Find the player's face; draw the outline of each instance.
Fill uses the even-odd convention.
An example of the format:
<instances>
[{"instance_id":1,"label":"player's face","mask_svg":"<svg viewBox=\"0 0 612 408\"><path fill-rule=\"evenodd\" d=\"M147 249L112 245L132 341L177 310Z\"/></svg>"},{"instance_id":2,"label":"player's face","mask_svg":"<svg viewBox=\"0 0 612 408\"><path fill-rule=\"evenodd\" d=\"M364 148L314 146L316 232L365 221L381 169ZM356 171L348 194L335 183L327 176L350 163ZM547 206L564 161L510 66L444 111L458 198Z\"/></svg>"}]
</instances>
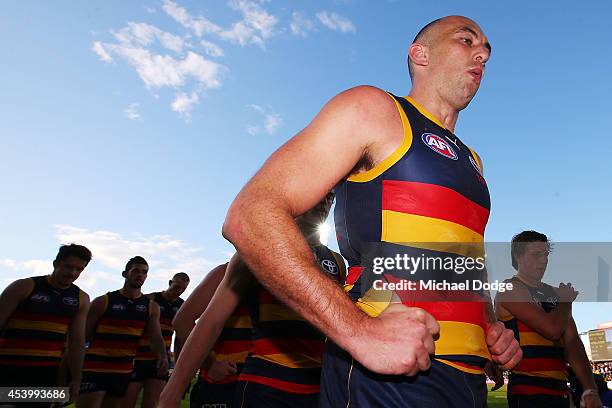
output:
<instances>
[{"instance_id":1,"label":"player's face","mask_svg":"<svg viewBox=\"0 0 612 408\"><path fill-rule=\"evenodd\" d=\"M126 279L129 286L133 288L139 288L143 285L146 280L149 268L147 264L135 264L126 272Z\"/></svg>"},{"instance_id":2,"label":"player's face","mask_svg":"<svg viewBox=\"0 0 612 408\"><path fill-rule=\"evenodd\" d=\"M180 278L173 278L170 282L169 287L167 291L170 296L173 297L178 297L183 294L187 287L189 283L190 282Z\"/></svg>"},{"instance_id":3,"label":"player's face","mask_svg":"<svg viewBox=\"0 0 612 408\"><path fill-rule=\"evenodd\" d=\"M469 19L461 17L451 17L441 22L436 32L433 43L429 51L429 64L432 70L433 82L438 93L454 107L458 110L465 108L477 92L485 71L485 64L491 55L488 40L478 25Z\"/></svg>"},{"instance_id":4,"label":"player's face","mask_svg":"<svg viewBox=\"0 0 612 408\"><path fill-rule=\"evenodd\" d=\"M52 274L54 281L61 285L63 287L68 287L78 278L87 265L87 262L77 257L71 256L63 260L54 262L54 269Z\"/></svg>"},{"instance_id":5,"label":"player's face","mask_svg":"<svg viewBox=\"0 0 612 408\"><path fill-rule=\"evenodd\" d=\"M517 258L517 261L520 273L536 280L541 280L546 270L548 262L548 258L550 251L549 244L546 242L531 242L526 245L525 252Z\"/></svg>"}]
</instances>

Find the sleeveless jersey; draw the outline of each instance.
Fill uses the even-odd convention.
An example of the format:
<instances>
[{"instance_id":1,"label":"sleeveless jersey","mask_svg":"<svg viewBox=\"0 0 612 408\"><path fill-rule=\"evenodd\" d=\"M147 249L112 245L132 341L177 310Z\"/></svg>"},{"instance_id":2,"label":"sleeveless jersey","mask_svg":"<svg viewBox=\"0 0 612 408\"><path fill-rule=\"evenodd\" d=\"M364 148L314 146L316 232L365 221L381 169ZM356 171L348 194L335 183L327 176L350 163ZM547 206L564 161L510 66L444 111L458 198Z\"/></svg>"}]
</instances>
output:
<instances>
[{"instance_id":1,"label":"sleeveless jersey","mask_svg":"<svg viewBox=\"0 0 612 408\"><path fill-rule=\"evenodd\" d=\"M149 320L150 312L150 300L143 295L136 299L131 299L124 296L118 290L105 294L106 308L97 325L93 339L86 353L83 371L107 373L130 373L133 368L133 360L136 354L139 340L142 335Z\"/></svg>"},{"instance_id":2,"label":"sleeveless jersey","mask_svg":"<svg viewBox=\"0 0 612 408\"><path fill-rule=\"evenodd\" d=\"M155 302L159 305L160 313L160 324L162 336L166 347L166 352L169 353L172 342L172 338L174 331L172 324L174 317L184 302L183 298L178 298L173 301L166 300L162 295L162 292L156 292L151 294ZM138 348L135 360L156 360L156 357L150 346L150 341L145 332L139 341Z\"/></svg>"},{"instance_id":3,"label":"sleeveless jersey","mask_svg":"<svg viewBox=\"0 0 612 408\"><path fill-rule=\"evenodd\" d=\"M252 322L248 307L243 302L235 310L226 322L222 331L212 350L214 360L221 360L234 362L237 366L237 373L227 377L220 381L216 381L210 378L204 368L201 368L199 372L200 378L204 381L215 384L225 384L237 381L253 343L252 338Z\"/></svg>"},{"instance_id":4,"label":"sleeveless jersey","mask_svg":"<svg viewBox=\"0 0 612 408\"><path fill-rule=\"evenodd\" d=\"M350 265L345 289L360 308L374 317L384 310L394 297L398 297L405 305L423 308L435 317L440 325L440 338L436 342L436 359L465 372L480 374L490 356L485 340L486 324L486 298L483 292L469 291L451 291L455 301L449 301L449 293L434 290L378 291L366 282L366 274L361 275L368 262L369 251L375 250L378 254L393 257L397 254L414 258L447 259L456 260L460 257L480 258L484 256L484 233L490 210L490 199L487 186L482 174L482 163L477 155L434 117L409 97L404 98L391 95L398 109L403 127L403 142L390 156L368 171L348 177L336 187L335 224L340 251ZM484 280L487 272L474 270L464 274L436 266L411 273L399 271L385 273L384 279L389 282L418 279L454 282L464 282L470 278Z\"/></svg>"},{"instance_id":5,"label":"sleeveless jersey","mask_svg":"<svg viewBox=\"0 0 612 408\"><path fill-rule=\"evenodd\" d=\"M251 307L253 322L253 346L238 380L258 383L290 393L301 394L309 394L318 393L320 388L321 361L324 348L324 336L297 313L281 302L260 286L257 290L255 304ZM344 262L326 247L321 245L313 249L317 262L328 277L337 282L342 282L344 273Z\"/></svg>"},{"instance_id":6,"label":"sleeveless jersey","mask_svg":"<svg viewBox=\"0 0 612 408\"><path fill-rule=\"evenodd\" d=\"M564 358L564 347L562 341L551 341L544 337L509 313L499 318L507 328L512 330L523 352L523 360L510 372L508 390L508 395L521 395L542 394L564 396L569 395L567 384L566 362ZM544 284L538 288L528 286L515 276L506 282L511 282L515 285L521 285L529 290L533 302L542 308L547 313L555 309L559 301L557 294L550 285Z\"/></svg>"},{"instance_id":7,"label":"sleeveless jersey","mask_svg":"<svg viewBox=\"0 0 612 408\"><path fill-rule=\"evenodd\" d=\"M77 313L81 304L84 293L74 283L65 289L56 288L49 283L48 276L39 276L31 278L34 287L29 295L18 305L15 311L9 318L0 338L0 366L59 366L66 344L68 330L73 319Z\"/></svg>"}]
</instances>

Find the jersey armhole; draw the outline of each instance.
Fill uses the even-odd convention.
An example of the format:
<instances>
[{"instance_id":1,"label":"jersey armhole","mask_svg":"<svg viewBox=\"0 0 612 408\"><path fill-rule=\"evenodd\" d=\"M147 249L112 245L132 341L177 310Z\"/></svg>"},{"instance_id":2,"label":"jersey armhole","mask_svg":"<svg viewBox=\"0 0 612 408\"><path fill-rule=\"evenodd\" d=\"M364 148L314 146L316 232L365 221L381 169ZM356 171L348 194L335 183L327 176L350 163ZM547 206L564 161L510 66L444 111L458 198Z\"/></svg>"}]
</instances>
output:
<instances>
[{"instance_id":1,"label":"jersey armhole","mask_svg":"<svg viewBox=\"0 0 612 408\"><path fill-rule=\"evenodd\" d=\"M473 149L468 146L468 148L476 161L480 170L481 175L484 175L484 170L482 161L480 157Z\"/></svg>"},{"instance_id":2,"label":"jersey armhole","mask_svg":"<svg viewBox=\"0 0 612 408\"><path fill-rule=\"evenodd\" d=\"M331 252L339 267L339 271L340 277L341 278L340 283L343 284L346 280L346 266L343 257L339 254L334 251L331 251Z\"/></svg>"},{"instance_id":3,"label":"jersey armhole","mask_svg":"<svg viewBox=\"0 0 612 408\"><path fill-rule=\"evenodd\" d=\"M388 157L372 168L364 172L352 175L347 178L347 181L356 182L368 182L373 180L379 176L400 160L406 153L409 149L412 143L412 131L410 123L401 105L394 96L387 94L394 102L399 113L402 124L403 134L402 142L396 150L391 153Z\"/></svg>"},{"instance_id":4,"label":"jersey armhole","mask_svg":"<svg viewBox=\"0 0 612 408\"><path fill-rule=\"evenodd\" d=\"M104 294L106 295L103 295L103 301L104 303L103 310L102 314L106 313L108 306L109 301L109 297L108 294Z\"/></svg>"}]
</instances>

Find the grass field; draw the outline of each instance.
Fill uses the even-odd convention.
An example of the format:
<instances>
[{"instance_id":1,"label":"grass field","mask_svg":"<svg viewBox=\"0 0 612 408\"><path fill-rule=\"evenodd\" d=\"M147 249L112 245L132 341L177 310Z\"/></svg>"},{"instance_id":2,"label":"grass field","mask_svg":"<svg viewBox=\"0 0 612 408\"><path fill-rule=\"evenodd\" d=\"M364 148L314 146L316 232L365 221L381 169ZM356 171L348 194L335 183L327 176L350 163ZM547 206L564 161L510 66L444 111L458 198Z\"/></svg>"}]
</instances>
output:
<instances>
[{"instance_id":1,"label":"grass field","mask_svg":"<svg viewBox=\"0 0 612 408\"><path fill-rule=\"evenodd\" d=\"M506 396L506 387L504 386L503 388L494 392L489 392L488 397L488 408L508 408ZM181 408L189 408L189 396L181 402ZM72 404L67 407L70 408L75 408L74 404ZM137 405L137 407L140 407L140 400Z\"/></svg>"}]
</instances>

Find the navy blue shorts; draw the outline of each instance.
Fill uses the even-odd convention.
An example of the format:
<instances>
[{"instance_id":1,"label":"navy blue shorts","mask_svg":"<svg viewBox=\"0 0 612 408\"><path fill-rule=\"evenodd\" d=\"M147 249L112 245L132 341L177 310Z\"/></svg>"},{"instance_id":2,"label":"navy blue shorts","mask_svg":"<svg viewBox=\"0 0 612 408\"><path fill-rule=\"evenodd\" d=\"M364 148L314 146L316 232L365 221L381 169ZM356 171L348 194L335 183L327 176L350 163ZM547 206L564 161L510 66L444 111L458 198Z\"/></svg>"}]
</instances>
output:
<instances>
[{"instance_id":1,"label":"navy blue shorts","mask_svg":"<svg viewBox=\"0 0 612 408\"><path fill-rule=\"evenodd\" d=\"M318 408L319 393L307 394L299 394L291 393L261 384L249 381L238 381L233 408Z\"/></svg>"},{"instance_id":2,"label":"navy blue shorts","mask_svg":"<svg viewBox=\"0 0 612 408\"><path fill-rule=\"evenodd\" d=\"M320 408L335 408L339 407L354 408L443 408L447 407L460 408L483 408L487 406L487 392L485 375L471 374L463 372L433 359L430 370L412 377L383 375L373 373L354 360L349 354L328 340L323 360L320 400Z\"/></svg>"},{"instance_id":3,"label":"navy blue shorts","mask_svg":"<svg viewBox=\"0 0 612 408\"><path fill-rule=\"evenodd\" d=\"M190 408L232 408L235 395L237 382L232 382L224 384L220 384L210 383L199 378L197 382L192 388L190 396Z\"/></svg>"},{"instance_id":4,"label":"navy blue shorts","mask_svg":"<svg viewBox=\"0 0 612 408\"><path fill-rule=\"evenodd\" d=\"M538 408L542 407L551 408L570 408L570 398L562 396L543 395L537 394L539 395L508 395L508 403L510 408Z\"/></svg>"}]
</instances>

